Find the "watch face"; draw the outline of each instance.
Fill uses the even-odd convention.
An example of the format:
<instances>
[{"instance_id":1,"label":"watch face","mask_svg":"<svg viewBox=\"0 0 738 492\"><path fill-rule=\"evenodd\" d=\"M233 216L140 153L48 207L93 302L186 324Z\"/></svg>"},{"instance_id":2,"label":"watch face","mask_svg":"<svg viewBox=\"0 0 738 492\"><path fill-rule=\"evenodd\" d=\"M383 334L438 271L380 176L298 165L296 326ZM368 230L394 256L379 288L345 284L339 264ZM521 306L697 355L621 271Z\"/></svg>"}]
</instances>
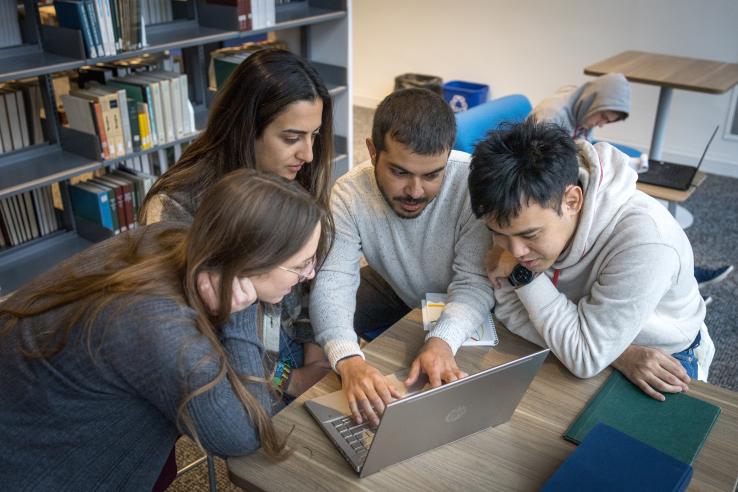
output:
<instances>
[{"instance_id":1,"label":"watch face","mask_svg":"<svg viewBox=\"0 0 738 492\"><path fill-rule=\"evenodd\" d=\"M529 283L533 280L533 273L529 270L521 265L517 265L513 270L511 275L514 280L514 285L525 285Z\"/></svg>"}]
</instances>

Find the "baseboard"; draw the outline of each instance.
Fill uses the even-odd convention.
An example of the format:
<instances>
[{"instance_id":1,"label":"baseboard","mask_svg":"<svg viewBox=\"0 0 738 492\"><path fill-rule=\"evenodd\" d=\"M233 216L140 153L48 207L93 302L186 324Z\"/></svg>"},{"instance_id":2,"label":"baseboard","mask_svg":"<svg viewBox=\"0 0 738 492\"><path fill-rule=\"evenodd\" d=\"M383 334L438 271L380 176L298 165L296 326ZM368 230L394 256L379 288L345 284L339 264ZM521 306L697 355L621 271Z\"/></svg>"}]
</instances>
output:
<instances>
[{"instance_id":1,"label":"baseboard","mask_svg":"<svg viewBox=\"0 0 738 492\"><path fill-rule=\"evenodd\" d=\"M353 104L356 106L372 109L376 109L382 99L378 99L371 97L367 97L359 95L355 93L353 95Z\"/></svg>"}]
</instances>

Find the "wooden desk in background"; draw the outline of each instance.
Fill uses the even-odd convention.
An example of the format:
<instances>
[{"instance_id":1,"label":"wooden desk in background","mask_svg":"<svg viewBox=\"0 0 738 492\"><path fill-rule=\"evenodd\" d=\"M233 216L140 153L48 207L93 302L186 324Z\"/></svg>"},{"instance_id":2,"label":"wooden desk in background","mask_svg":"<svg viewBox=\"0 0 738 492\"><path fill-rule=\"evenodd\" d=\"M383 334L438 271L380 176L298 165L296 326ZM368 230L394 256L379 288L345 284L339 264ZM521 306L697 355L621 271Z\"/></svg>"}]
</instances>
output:
<instances>
[{"instance_id":1,"label":"wooden desk in background","mask_svg":"<svg viewBox=\"0 0 738 492\"><path fill-rule=\"evenodd\" d=\"M695 176L692 184L689 189L684 191L666 187L637 182L637 189L655 198L667 201L667 207L669 211L673 216L677 217L677 204L686 201L704 181L707 175L698 171ZM688 224L680 223L684 229L692 224L690 219Z\"/></svg>"},{"instance_id":2,"label":"wooden desk in background","mask_svg":"<svg viewBox=\"0 0 738 492\"><path fill-rule=\"evenodd\" d=\"M443 491L492 490L537 490L576 447L560 437L609 374L608 370L589 380L576 379L554 356L549 356L510 421L433 450L362 479L356 475L303 407L303 401L341 388L336 374L330 374L276 416L273 421L280 431L286 432L294 428L289 441L295 453L283 463L273 463L260 451L249 456L227 459L229 477L236 484L248 490L301 491L338 491L355 490L378 491L411 490ZM722 412L694 465L694 474L689 490L702 491L732 491L738 476L738 394L705 383L693 382L690 386L690 394L720 406ZM419 310L414 310L365 348L366 359L386 375L409 366L425 338ZM535 346L499 326L500 344L491 350L481 347L464 347L457 353L457 361L462 369L471 373L509 361L537 350Z\"/></svg>"},{"instance_id":3,"label":"wooden desk in background","mask_svg":"<svg viewBox=\"0 0 738 492\"><path fill-rule=\"evenodd\" d=\"M649 155L650 159L661 160L663 138L673 89L685 90L713 94L724 94L738 83L738 64L636 51L626 51L607 59L585 67L584 74L598 76L615 72L622 73L629 81L660 86L660 92Z\"/></svg>"}]
</instances>

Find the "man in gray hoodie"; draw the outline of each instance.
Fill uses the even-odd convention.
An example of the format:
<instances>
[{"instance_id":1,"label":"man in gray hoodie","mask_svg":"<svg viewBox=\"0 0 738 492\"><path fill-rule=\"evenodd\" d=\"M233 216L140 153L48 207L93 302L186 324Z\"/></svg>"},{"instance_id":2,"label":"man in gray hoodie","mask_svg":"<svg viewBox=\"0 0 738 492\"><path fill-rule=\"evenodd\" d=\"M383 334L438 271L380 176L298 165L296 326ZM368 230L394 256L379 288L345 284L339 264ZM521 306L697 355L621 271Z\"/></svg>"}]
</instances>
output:
<instances>
[{"instance_id":1,"label":"man in gray hoodie","mask_svg":"<svg viewBox=\"0 0 738 492\"><path fill-rule=\"evenodd\" d=\"M495 287L496 315L512 332L542 346L547 346L574 375L584 378L593 376L612 364L649 395L659 400L664 398L659 391L674 392L685 390L690 376L706 381L715 348L704 323L705 307L693 275L693 250L683 230L665 208L636 188L637 175L627 164L627 157L607 143L574 142L566 130L554 123L531 120L491 134L475 149L468 181L472 206L476 216L484 219L496 245L505 250L489 277Z\"/></svg>"},{"instance_id":2,"label":"man in gray hoodie","mask_svg":"<svg viewBox=\"0 0 738 492\"><path fill-rule=\"evenodd\" d=\"M630 111L630 86L625 76L619 73L610 73L589 81L578 87L573 85L561 87L553 96L545 99L535 106L530 115L540 121L550 121L559 124L575 139L582 138L591 141L591 135L594 128L626 119Z\"/></svg>"}]
</instances>

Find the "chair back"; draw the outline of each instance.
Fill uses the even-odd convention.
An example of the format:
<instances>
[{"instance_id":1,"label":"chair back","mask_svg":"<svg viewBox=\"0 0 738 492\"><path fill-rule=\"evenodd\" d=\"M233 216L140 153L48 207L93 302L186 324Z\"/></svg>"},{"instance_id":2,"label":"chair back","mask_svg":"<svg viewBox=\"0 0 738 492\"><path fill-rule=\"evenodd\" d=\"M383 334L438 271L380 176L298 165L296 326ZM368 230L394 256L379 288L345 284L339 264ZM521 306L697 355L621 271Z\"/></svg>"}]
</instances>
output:
<instances>
[{"instance_id":1,"label":"chair back","mask_svg":"<svg viewBox=\"0 0 738 492\"><path fill-rule=\"evenodd\" d=\"M491 130L497 129L503 123L515 123L523 121L532 110L531 104L526 96L519 94L515 94L490 100L467 111L456 113L457 133L454 149L470 153L474 152L474 147Z\"/></svg>"}]
</instances>

